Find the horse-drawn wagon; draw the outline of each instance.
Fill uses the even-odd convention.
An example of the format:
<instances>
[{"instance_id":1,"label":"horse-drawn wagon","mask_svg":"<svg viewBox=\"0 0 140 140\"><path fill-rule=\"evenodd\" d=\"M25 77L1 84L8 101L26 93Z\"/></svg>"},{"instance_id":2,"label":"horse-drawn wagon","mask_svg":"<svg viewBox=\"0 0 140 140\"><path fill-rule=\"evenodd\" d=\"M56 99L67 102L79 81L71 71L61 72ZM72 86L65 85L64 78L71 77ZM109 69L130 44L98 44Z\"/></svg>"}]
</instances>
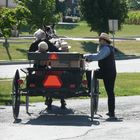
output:
<instances>
[{"instance_id":1,"label":"horse-drawn wagon","mask_svg":"<svg viewBox=\"0 0 140 140\"><path fill-rule=\"evenodd\" d=\"M29 52L28 55L29 63L32 61L34 64L34 66L18 70L17 68L15 75L13 79L12 92L12 101L13 113L14 119L17 119L19 114L20 106L20 97L25 95L26 99L26 112L28 112L29 105L29 101L28 98L32 96L41 96L55 98L66 98L82 96L89 96L91 99L91 106L90 104L91 112L91 119L93 119L94 115L97 111L98 99L98 82L95 83L93 80L91 81L92 86L90 94L88 88L85 78L86 78L85 73L86 72L84 63L85 61L82 54L74 52L49 52L45 53L35 52ZM24 81L20 76L20 72L24 72L25 74ZM93 71L92 73L92 77L91 79L93 79ZM24 84L26 86L21 86Z\"/></svg>"}]
</instances>

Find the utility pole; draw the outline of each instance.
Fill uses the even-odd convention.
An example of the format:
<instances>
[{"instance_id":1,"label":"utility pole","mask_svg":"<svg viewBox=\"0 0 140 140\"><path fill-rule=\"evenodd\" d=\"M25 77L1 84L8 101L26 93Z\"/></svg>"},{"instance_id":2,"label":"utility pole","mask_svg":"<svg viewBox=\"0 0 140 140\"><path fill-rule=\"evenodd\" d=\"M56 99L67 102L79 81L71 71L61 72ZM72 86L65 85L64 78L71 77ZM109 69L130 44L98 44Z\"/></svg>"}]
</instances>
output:
<instances>
[{"instance_id":1,"label":"utility pole","mask_svg":"<svg viewBox=\"0 0 140 140\"><path fill-rule=\"evenodd\" d=\"M8 7L8 0L6 0L6 7Z\"/></svg>"}]
</instances>

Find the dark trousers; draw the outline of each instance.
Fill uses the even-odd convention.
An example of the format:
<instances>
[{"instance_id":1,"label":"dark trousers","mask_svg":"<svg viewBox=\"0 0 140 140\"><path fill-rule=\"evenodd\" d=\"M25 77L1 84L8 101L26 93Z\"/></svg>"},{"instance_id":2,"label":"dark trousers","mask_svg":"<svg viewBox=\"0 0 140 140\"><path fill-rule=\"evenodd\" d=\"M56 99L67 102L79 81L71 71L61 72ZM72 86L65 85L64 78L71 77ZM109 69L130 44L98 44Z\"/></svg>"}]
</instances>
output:
<instances>
[{"instance_id":1,"label":"dark trousers","mask_svg":"<svg viewBox=\"0 0 140 140\"><path fill-rule=\"evenodd\" d=\"M46 97L45 104L46 105L51 105L53 101L51 97ZM66 105L65 99L63 98L60 99L61 105Z\"/></svg>"},{"instance_id":2,"label":"dark trousers","mask_svg":"<svg viewBox=\"0 0 140 140\"><path fill-rule=\"evenodd\" d=\"M104 84L106 92L107 92L108 100L108 109L109 113L113 115L115 110L115 99L114 88L116 76L116 73L115 73L112 75L106 75L99 69L98 69L94 71L94 78L101 79L103 79ZM88 82L88 87L90 91L91 86L90 88L91 84L91 71L87 71L86 74Z\"/></svg>"}]
</instances>

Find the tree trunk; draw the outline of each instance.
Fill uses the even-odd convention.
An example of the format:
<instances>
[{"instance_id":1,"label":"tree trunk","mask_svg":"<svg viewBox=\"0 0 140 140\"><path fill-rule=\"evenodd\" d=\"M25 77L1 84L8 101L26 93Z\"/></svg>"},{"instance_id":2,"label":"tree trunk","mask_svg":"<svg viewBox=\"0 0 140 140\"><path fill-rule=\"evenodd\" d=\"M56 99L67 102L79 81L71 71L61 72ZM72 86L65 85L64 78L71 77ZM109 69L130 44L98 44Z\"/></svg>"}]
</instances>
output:
<instances>
[{"instance_id":1,"label":"tree trunk","mask_svg":"<svg viewBox=\"0 0 140 140\"><path fill-rule=\"evenodd\" d=\"M9 51L9 43L6 37L5 40L5 41L3 45L5 47L9 60L12 60L12 58Z\"/></svg>"}]
</instances>

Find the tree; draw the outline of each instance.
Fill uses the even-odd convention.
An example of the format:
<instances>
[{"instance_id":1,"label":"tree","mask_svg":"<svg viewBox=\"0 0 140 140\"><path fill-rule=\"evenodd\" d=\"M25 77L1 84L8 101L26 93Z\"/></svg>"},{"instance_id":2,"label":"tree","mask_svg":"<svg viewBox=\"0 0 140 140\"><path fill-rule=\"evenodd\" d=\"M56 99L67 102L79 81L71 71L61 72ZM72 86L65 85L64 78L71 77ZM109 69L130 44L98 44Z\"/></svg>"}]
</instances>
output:
<instances>
[{"instance_id":1,"label":"tree","mask_svg":"<svg viewBox=\"0 0 140 140\"><path fill-rule=\"evenodd\" d=\"M83 17L87 22L90 27L91 27L91 31L96 31L99 35L101 32L105 32L109 33L109 29L108 22L109 19L118 19L118 28L121 29L122 22L123 24L127 16L127 12L128 12L126 0L80 0L81 10L81 14L82 12Z\"/></svg>"},{"instance_id":2,"label":"tree","mask_svg":"<svg viewBox=\"0 0 140 140\"><path fill-rule=\"evenodd\" d=\"M7 39L8 39L9 36L10 38L12 25L16 24L15 23L14 18L13 14L14 16L14 12L10 9L6 8L2 8L0 11L0 29L5 40L5 43L4 41L3 45L5 48L9 58L11 61L11 58L8 47L9 47L9 44Z\"/></svg>"},{"instance_id":3,"label":"tree","mask_svg":"<svg viewBox=\"0 0 140 140\"><path fill-rule=\"evenodd\" d=\"M22 25L26 24L29 19L29 18L31 15L31 14L30 10L26 8L24 4L22 2L18 2L18 3L14 10L14 16L15 14L14 18L15 16L16 26L19 31L21 26Z\"/></svg>"},{"instance_id":4,"label":"tree","mask_svg":"<svg viewBox=\"0 0 140 140\"><path fill-rule=\"evenodd\" d=\"M128 4L128 8L131 10L140 10L140 0L127 0Z\"/></svg>"},{"instance_id":5,"label":"tree","mask_svg":"<svg viewBox=\"0 0 140 140\"><path fill-rule=\"evenodd\" d=\"M17 6L17 7L12 9L8 8L1 8L0 11L0 31L1 31L3 36L5 40L4 44L3 44L6 49L7 53L9 57L10 60L11 58L8 48L9 46L8 39L11 35L12 30L16 27L16 28L20 29L20 25L24 23L26 20L26 19L30 13L28 9L27 10L24 6L18 5Z\"/></svg>"},{"instance_id":6,"label":"tree","mask_svg":"<svg viewBox=\"0 0 140 140\"><path fill-rule=\"evenodd\" d=\"M25 8L23 4L22 6L20 2L19 4L17 4L16 8L11 8L13 9L7 8L1 8L0 11L0 29L5 39L6 38L7 38L11 36L11 30L16 26L17 29L20 29L21 24L24 24L28 18L30 14L30 12L26 7Z\"/></svg>"},{"instance_id":7,"label":"tree","mask_svg":"<svg viewBox=\"0 0 140 140\"><path fill-rule=\"evenodd\" d=\"M14 18L14 11L12 9L6 8L2 8L0 11L0 29L2 33L4 38L8 38L11 34L12 25L16 24Z\"/></svg>"},{"instance_id":8,"label":"tree","mask_svg":"<svg viewBox=\"0 0 140 140\"><path fill-rule=\"evenodd\" d=\"M28 24L30 25L31 29L41 28L45 25L47 25L52 24L57 22L59 18L59 16L56 11L56 4L55 0L19 0L21 1L25 4L26 8L28 8L30 10L31 14L30 19L29 17Z\"/></svg>"},{"instance_id":9,"label":"tree","mask_svg":"<svg viewBox=\"0 0 140 140\"><path fill-rule=\"evenodd\" d=\"M59 11L62 15L61 19L62 18L63 20L64 16L66 16L66 11L67 7L66 9L66 4L65 0L56 0L56 10L59 14Z\"/></svg>"}]
</instances>

